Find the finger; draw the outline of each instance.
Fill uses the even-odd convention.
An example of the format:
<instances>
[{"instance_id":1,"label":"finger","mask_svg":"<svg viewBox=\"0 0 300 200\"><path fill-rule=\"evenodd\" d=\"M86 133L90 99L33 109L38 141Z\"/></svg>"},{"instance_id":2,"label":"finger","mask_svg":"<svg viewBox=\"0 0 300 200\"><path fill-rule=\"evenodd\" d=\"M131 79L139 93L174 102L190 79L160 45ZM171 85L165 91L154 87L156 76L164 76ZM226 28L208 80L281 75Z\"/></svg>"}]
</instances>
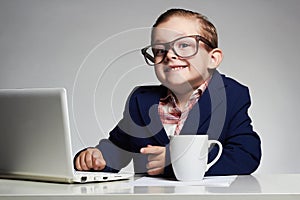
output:
<instances>
[{"instance_id":1,"label":"finger","mask_svg":"<svg viewBox=\"0 0 300 200\"><path fill-rule=\"evenodd\" d=\"M101 152L97 150L98 151L94 151L92 155L93 159L93 169L96 170L102 170L106 165L106 163L103 157Z\"/></svg>"},{"instance_id":2,"label":"finger","mask_svg":"<svg viewBox=\"0 0 300 200\"><path fill-rule=\"evenodd\" d=\"M159 154L163 152L164 151L164 147L157 146L153 146L149 145L147 147L141 148L140 152L143 154Z\"/></svg>"},{"instance_id":3,"label":"finger","mask_svg":"<svg viewBox=\"0 0 300 200\"><path fill-rule=\"evenodd\" d=\"M85 163L87 167L85 170L96 169L98 168L97 164L100 162L94 162L101 156L98 154L101 154L99 150L94 148L90 148L86 150L85 157Z\"/></svg>"},{"instance_id":4,"label":"finger","mask_svg":"<svg viewBox=\"0 0 300 200\"><path fill-rule=\"evenodd\" d=\"M146 172L150 175L159 175L164 173L164 168L154 168L149 170Z\"/></svg>"},{"instance_id":5,"label":"finger","mask_svg":"<svg viewBox=\"0 0 300 200\"><path fill-rule=\"evenodd\" d=\"M166 159L165 158L163 153L159 154L150 154L148 157L148 161L158 161Z\"/></svg>"},{"instance_id":6,"label":"finger","mask_svg":"<svg viewBox=\"0 0 300 200\"><path fill-rule=\"evenodd\" d=\"M89 150L88 149L85 155L85 163L87 167L85 170L88 170L93 168L93 161L92 152Z\"/></svg>"},{"instance_id":7,"label":"finger","mask_svg":"<svg viewBox=\"0 0 300 200\"><path fill-rule=\"evenodd\" d=\"M80 160L81 171L82 170L88 170L89 169L88 166L87 166L85 161L86 151L85 151L81 153L79 158Z\"/></svg>"},{"instance_id":8,"label":"finger","mask_svg":"<svg viewBox=\"0 0 300 200\"><path fill-rule=\"evenodd\" d=\"M75 161L75 166L76 170L77 170L81 171L82 169L80 163L80 158L78 155Z\"/></svg>"},{"instance_id":9,"label":"finger","mask_svg":"<svg viewBox=\"0 0 300 200\"><path fill-rule=\"evenodd\" d=\"M146 164L146 168L150 170L151 169L157 168L161 168L163 164L161 163L163 162L157 161L151 161Z\"/></svg>"}]
</instances>

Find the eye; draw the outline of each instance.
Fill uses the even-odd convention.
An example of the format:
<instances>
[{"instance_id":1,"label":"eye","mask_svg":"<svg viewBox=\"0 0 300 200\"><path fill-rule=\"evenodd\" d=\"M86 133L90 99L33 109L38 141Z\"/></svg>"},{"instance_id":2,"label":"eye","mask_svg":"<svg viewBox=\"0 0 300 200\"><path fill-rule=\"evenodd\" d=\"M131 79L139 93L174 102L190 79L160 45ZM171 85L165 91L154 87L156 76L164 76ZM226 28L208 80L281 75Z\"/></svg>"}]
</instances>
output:
<instances>
[{"instance_id":1,"label":"eye","mask_svg":"<svg viewBox=\"0 0 300 200\"><path fill-rule=\"evenodd\" d=\"M186 48L190 46L192 46L188 43L180 43L178 46L178 48Z\"/></svg>"},{"instance_id":2,"label":"eye","mask_svg":"<svg viewBox=\"0 0 300 200\"><path fill-rule=\"evenodd\" d=\"M152 51L153 51L153 55L156 56L160 56L164 55L166 50L161 48L153 48Z\"/></svg>"}]
</instances>

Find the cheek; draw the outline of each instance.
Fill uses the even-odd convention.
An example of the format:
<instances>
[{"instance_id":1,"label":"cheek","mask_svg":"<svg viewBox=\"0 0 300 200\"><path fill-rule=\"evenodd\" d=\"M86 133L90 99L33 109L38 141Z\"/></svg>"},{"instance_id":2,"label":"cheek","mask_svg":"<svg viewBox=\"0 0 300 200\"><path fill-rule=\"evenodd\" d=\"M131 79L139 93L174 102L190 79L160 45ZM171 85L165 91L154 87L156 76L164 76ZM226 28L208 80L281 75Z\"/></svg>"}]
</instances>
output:
<instances>
[{"instance_id":1,"label":"cheek","mask_svg":"<svg viewBox=\"0 0 300 200\"><path fill-rule=\"evenodd\" d=\"M193 77L201 78L201 79L207 76L208 70L207 63L208 62L202 59L197 59L190 62L191 70L190 68L191 72L191 73Z\"/></svg>"},{"instance_id":2,"label":"cheek","mask_svg":"<svg viewBox=\"0 0 300 200\"><path fill-rule=\"evenodd\" d=\"M163 77L163 70L161 66L155 66L154 69L156 75L159 80Z\"/></svg>"},{"instance_id":3,"label":"cheek","mask_svg":"<svg viewBox=\"0 0 300 200\"><path fill-rule=\"evenodd\" d=\"M193 60L189 63L191 67L192 72L193 71L195 70L200 71L198 70L202 71L204 69L205 63L201 60Z\"/></svg>"},{"instance_id":4,"label":"cheek","mask_svg":"<svg viewBox=\"0 0 300 200\"><path fill-rule=\"evenodd\" d=\"M202 71L207 69L208 67L208 61L207 57L203 56L199 56L201 55L198 56L194 58L189 60L190 67L191 65L194 69Z\"/></svg>"}]
</instances>

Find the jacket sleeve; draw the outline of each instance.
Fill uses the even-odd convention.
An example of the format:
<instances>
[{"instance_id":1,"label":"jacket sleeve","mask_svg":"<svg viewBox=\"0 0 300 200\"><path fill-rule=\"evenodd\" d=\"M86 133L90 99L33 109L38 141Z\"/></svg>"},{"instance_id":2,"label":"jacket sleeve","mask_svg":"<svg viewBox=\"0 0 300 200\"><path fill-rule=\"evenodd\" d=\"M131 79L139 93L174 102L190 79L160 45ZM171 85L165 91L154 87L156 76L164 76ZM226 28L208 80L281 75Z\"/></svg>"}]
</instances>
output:
<instances>
[{"instance_id":1,"label":"jacket sleeve","mask_svg":"<svg viewBox=\"0 0 300 200\"><path fill-rule=\"evenodd\" d=\"M250 118L248 114L248 110L251 104L249 92L248 88L244 87L241 88L233 94L226 94L231 95L235 98L228 97L226 119L223 130L220 136L220 140L223 146L223 150L222 154L220 158L215 165L214 165L207 171L206 175L230 175L234 174L239 175L246 174L250 174L255 171L258 167L260 163L261 155L261 142L259 137L257 133L253 131ZM218 150L218 147L213 147L209 154L209 162L213 160L217 154Z\"/></svg>"},{"instance_id":2,"label":"jacket sleeve","mask_svg":"<svg viewBox=\"0 0 300 200\"><path fill-rule=\"evenodd\" d=\"M96 147L97 148L102 152L104 159L106 162L106 166L103 171L110 172L117 172L127 165L128 165L132 158L132 154L129 150L123 149L125 148L121 145L127 143L127 137L117 125L110 133L110 138L108 139L102 139ZM122 143L118 143L119 140Z\"/></svg>"},{"instance_id":3,"label":"jacket sleeve","mask_svg":"<svg viewBox=\"0 0 300 200\"><path fill-rule=\"evenodd\" d=\"M103 171L111 171L115 172L120 170L128 165L134 156L138 152L132 148L133 144L132 143L135 132L132 128L134 127L132 118L130 113L135 111L136 106L129 106L132 105L137 105L134 103L135 95L139 92L137 87L131 93L128 98L126 102L125 107L122 118L112 131L109 134L109 138L100 140L99 144L95 147L101 151L106 162L106 167Z\"/></svg>"}]
</instances>

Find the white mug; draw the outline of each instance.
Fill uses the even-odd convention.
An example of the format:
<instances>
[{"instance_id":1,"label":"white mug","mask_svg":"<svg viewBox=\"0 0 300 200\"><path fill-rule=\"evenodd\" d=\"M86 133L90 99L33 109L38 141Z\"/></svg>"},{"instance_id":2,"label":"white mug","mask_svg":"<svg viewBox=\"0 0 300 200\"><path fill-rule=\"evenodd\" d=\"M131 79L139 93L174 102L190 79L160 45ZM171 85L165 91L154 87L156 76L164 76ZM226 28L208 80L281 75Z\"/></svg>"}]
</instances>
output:
<instances>
[{"instance_id":1,"label":"white mug","mask_svg":"<svg viewBox=\"0 0 300 200\"><path fill-rule=\"evenodd\" d=\"M203 179L205 173L211 166L215 164L220 157L222 152L222 145L219 141L215 140L208 140L208 135L176 135L170 137L170 154L172 166L177 180L184 181L198 181ZM217 155L214 160L208 163L208 149L212 144L216 144L220 147Z\"/></svg>"}]
</instances>

